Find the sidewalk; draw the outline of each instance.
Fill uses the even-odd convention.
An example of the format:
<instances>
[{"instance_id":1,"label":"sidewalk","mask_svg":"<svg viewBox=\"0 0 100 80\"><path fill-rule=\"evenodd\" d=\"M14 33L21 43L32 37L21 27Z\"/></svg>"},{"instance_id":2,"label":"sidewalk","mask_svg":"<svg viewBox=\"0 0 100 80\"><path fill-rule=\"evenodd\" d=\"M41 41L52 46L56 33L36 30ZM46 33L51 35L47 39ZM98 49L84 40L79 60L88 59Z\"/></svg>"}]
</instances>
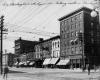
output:
<instances>
[{"instance_id":1,"label":"sidewalk","mask_svg":"<svg viewBox=\"0 0 100 80\"><path fill-rule=\"evenodd\" d=\"M24 77L18 77L12 76L8 76L7 80L32 80L32 79ZM4 77L0 75L0 80L6 80L2 78Z\"/></svg>"},{"instance_id":2,"label":"sidewalk","mask_svg":"<svg viewBox=\"0 0 100 80\"><path fill-rule=\"evenodd\" d=\"M82 72L82 70L81 69L74 69L73 71L72 69L58 69L58 68L55 68L55 69L48 69L48 68L12 68L12 70L15 70L15 71L22 71L22 72L27 72L27 73L40 73L43 72L46 73L47 72L48 73L48 72L57 72L61 74L56 74L54 76L60 76L60 77L80 78L80 79L89 79L89 78L92 78L94 80L94 79L97 80L96 78L99 78L100 79L100 71L98 70L96 72L94 70L91 70L91 72L90 75L88 75L88 71L87 70L85 72ZM68 74L68 72L73 72ZM76 72L74 73L74 72ZM67 75L66 75L67 74Z\"/></svg>"},{"instance_id":3,"label":"sidewalk","mask_svg":"<svg viewBox=\"0 0 100 80\"><path fill-rule=\"evenodd\" d=\"M62 71L67 72L83 72L81 68L80 70L79 68L72 70L74 69L65 69L53 68L54 69L50 68L33 68L35 67L31 68L18 68L14 67L12 68L8 68L15 71L27 72L28 73L33 73L34 69L36 72L40 71L41 72L45 72L43 71L48 72L46 71L53 72L51 71L56 72L54 71L58 72L56 71L60 72L64 72ZM93 73L94 72L100 72L100 70L96 70L96 71L93 70L89 71ZM88 72L86 69L84 72Z\"/></svg>"},{"instance_id":4,"label":"sidewalk","mask_svg":"<svg viewBox=\"0 0 100 80\"><path fill-rule=\"evenodd\" d=\"M95 73L94 70L91 70L91 72L89 76L87 72L88 71L82 72L82 70L80 69L73 69L75 70L67 69L57 69L59 68L52 69L48 68L50 69L46 68L18 68L12 67L14 68L9 68L10 70L15 71L25 72L28 73L35 74L39 75L36 73L50 74L47 76L52 77L54 77L63 78L61 77L66 78L71 78L71 80L75 80L73 79L77 80L76 79L80 80L78 79L83 80L100 80L100 72L98 69ZM18 77L10 75L9 75L7 80L34 80L32 78L28 77L24 77L20 76L22 77ZM1 75L0 76L0 80L4 80ZM35 80L42 80L40 79L36 79L37 77L36 78L35 76Z\"/></svg>"}]
</instances>

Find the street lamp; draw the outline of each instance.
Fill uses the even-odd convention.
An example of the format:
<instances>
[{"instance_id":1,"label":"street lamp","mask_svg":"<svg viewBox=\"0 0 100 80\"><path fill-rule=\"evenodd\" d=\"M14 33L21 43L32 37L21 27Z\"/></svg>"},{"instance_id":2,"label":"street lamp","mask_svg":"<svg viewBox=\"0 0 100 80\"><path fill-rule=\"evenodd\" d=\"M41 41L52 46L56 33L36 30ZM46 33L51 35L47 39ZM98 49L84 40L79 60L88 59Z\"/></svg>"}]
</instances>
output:
<instances>
[{"instance_id":1,"label":"street lamp","mask_svg":"<svg viewBox=\"0 0 100 80\"><path fill-rule=\"evenodd\" d=\"M91 15L92 23L91 27L94 27L95 26L95 23L96 25L99 23L97 22L98 12L96 11L96 9L93 9L90 15ZM90 58L88 58L89 59L89 62L88 62L89 63L89 67L90 67ZM94 57L91 57L94 58ZM97 24L96 23L97 23Z\"/></svg>"},{"instance_id":2,"label":"street lamp","mask_svg":"<svg viewBox=\"0 0 100 80\"><path fill-rule=\"evenodd\" d=\"M93 17L93 18L97 16L97 11L93 10L91 13L91 17Z\"/></svg>"}]
</instances>

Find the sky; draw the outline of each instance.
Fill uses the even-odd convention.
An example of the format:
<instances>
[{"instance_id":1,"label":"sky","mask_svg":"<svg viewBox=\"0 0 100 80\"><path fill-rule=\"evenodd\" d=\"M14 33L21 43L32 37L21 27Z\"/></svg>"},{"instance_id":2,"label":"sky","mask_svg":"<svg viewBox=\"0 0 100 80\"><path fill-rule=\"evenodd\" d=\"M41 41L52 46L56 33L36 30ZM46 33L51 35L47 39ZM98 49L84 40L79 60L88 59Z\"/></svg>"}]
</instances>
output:
<instances>
[{"instance_id":1,"label":"sky","mask_svg":"<svg viewBox=\"0 0 100 80\"><path fill-rule=\"evenodd\" d=\"M6 28L8 29L7 33L9 34L4 34L3 45L3 50L7 49L7 52L11 52L14 53L14 41L20 37L25 40L29 40L33 41L35 40L39 40L40 37L46 39L54 36L59 35L60 31L60 27L58 19L63 16L68 14L77 9L83 6L86 6L90 8L92 8L94 7L90 4L59 4L55 4L58 3L62 3L60 2L67 3L71 3L76 1L80 3L82 3L87 0L82 1L84 0L7 0L0 0L0 15L4 15L4 28ZM16 6L8 5L10 6L5 5L1 5L5 3L6 4L14 3L16 4L20 3L21 4L26 3L28 4L35 3L35 5L14 5ZM36 3L40 3L45 5L39 5ZM88 2L90 2L93 0L88 0Z\"/></svg>"}]
</instances>

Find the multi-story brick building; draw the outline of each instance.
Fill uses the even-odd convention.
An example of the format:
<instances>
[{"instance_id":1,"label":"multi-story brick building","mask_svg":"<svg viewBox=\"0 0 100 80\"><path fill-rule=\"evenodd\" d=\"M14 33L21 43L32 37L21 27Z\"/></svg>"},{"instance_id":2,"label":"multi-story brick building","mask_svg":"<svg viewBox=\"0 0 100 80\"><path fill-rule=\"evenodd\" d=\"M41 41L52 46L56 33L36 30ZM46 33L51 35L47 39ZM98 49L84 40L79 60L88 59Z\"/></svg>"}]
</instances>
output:
<instances>
[{"instance_id":1,"label":"multi-story brick building","mask_svg":"<svg viewBox=\"0 0 100 80\"><path fill-rule=\"evenodd\" d=\"M100 27L98 23L99 22L98 17L98 16L94 18L92 18L90 14L92 10L88 8L84 7L83 7L79 9L63 17L62 17L59 19L60 23L60 43L61 47L60 48L60 53L62 54L60 54L62 58L66 58L70 59L70 62L71 66L76 67L86 67L86 64L96 65L99 64L100 52Z\"/></svg>"},{"instance_id":2,"label":"multi-story brick building","mask_svg":"<svg viewBox=\"0 0 100 80\"><path fill-rule=\"evenodd\" d=\"M15 40L15 54L18 55L26 53L32 52L36 51L34 49L34 47L37 42L38 41L30 41L24 40L20 38L17 40Z\"/></svg>"},{"instance_id":3,"label":"multi-story brick building","mask_svg":"<svg viewBox=\"0 0 100 80\"><path fill-rule=\"evenodd\" d=\"M51 53L52 55L52 41L59 37L60 36L56 36L42 41L41 41L35 45L35 55L36 59L40 59L43 60L47 58L52 58Z\"/></svg>"}]
</instances>

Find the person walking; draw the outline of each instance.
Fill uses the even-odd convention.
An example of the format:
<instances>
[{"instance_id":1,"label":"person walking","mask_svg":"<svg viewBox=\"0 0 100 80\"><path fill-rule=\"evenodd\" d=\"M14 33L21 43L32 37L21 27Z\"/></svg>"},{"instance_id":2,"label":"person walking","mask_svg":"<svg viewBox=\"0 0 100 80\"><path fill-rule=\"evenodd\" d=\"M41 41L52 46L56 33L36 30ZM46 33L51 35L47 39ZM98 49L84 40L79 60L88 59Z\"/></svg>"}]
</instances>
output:
<instances>
[{"instance_id":1,"label":"person walking","mask_svg":"<svg viewBox=\"0 0 100 80\"><path fill-rule=\"evenodd\" d=\"M8 66L6 65L4 69L4 75L3 76L4 80L7 80L7 77L9 70Z\"/></svg>"},{"instance_id":2,"label":"person walking","mask_svg":"<svg viewBox=\"0 0 100 80\"><path fill-rule=\"evenodd\" d=\"M88 65L88 75L90 75L90 65Z\"/></svg>"}]
</instances>

